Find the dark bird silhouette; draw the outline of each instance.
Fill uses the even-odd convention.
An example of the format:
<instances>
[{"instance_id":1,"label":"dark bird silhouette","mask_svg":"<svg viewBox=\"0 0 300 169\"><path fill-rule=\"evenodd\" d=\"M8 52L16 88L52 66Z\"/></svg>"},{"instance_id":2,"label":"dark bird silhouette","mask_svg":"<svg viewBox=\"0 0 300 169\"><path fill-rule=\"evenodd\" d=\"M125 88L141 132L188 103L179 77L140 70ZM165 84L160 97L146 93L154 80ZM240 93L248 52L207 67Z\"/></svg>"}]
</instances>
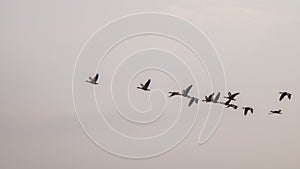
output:
<instances>
[{"instance_id":1,"label":"dark bird silhouette","mask_svg":"<svg viewBox=\"0 0 300 169\"><path fill-rule=\"evenodd\" d=\"M218 101L220 97L220 93L219 91L215 98L214 97L211 101L214 103L218 103Z\"/></svg>"},{"instance_id":2,"label":"dark bird silhouette","mask_svg":"<svg viewBox=\"0 0 300 169\"><path fill-rule=\"evenodd\" d=\"M227 98L227 99L236 101L235 97L241 93L236 93L232 94L231 92L228 92L228 96L227 96L223 98Z\"/></svg>"},{"instance_id":3,"label":"dark bird silhouette","mask_svg":"<svg viewBox=\"0 0 300 169\"><path fill-rule=\"evenodd\" d=\"M280 108L279 110L275 110L269 111L272 113L269 113L269 115L274 114L282 114Z\"/></svg>"},{"instance_id":4,"label":"dark bird silhouette","mask_svg":"<svg viewBox=\"0 0 300 169\"><path fill-rule=\"evenodd\" d=\"M209 96L205 96L205 99L201 101L203 102L207 102L205 103L211 102L212 102L212 101L214 94L214 93L210 94Z\"/></svg>"},{"instance_id":5,"label":"dark bird silhouette","mask_svg":"<svg viewBox=\"0 0 300 169\"><path fill-rule=\"evenodd\" d=\"M192 85L191 85L186 88L187 89L182 90L182 94L180 94L184 97L189 97L188 93L189 93L192 87Z\"/></svg>"},{"instance_id":6,"label":"dark bird silhouette","mask_svg":"<svg viewBox=\"0 0 300 169\"><path fill-rule=\"evenodd\" d=\"M148 88L150 84L151 80L152 79L148 79L148 81L144 84L140 84L141 87L136 87L139 89L146 91L150 91L150 89Z\"/></svg>"},{"instance_id":7,"label":"dark bird silhouette","mask_svg":"<svg viewBox=\"0 0 300 169\"><path fill-rule=\"evenodd\" d=\"M86 82L96 85L98 84L97 81L99 77L99 74L96 74L94 78L90 77L89 76L89 80L86 80Z\"/></svg>"},{"instance_id":8,"label":"dark bird silhouette","mask_svg":"<svg viewBox=\"0 0 300 169\"><path fill-rule=\"evenodd\" d=\"M190 97L190 101L188 105L190 107L194 102L197 103L198 103L198 101L199 99L194 97Z\"/></svg>"},{"instance_id":9,"label":"dark bird silhouette","mask_svg":"<svg viewBox=\"0 0 300 169\"><path fill-rule=\"evenodd\" d=\"M249 107L244 107L241 109L244 109L244 116L246 116L249 110L253 115L253 108Z\"/></svg>"},{"instance_id":10,"label":"dark bird silhouette","mask_svg":"<svg viewBox=\"0 0 300 169\"><path fill-rule=\"evenodd\" d=\"M238 106L233 104L230 104L226 105L226 109L227 108L233 107L231 108L236 109L238 108Z\"/></svg>"},{"instance_id":11,"label":"dark bird silhouette","mask_svg":"<svg viewBox=\"0 0 300 169\"><path fill-rule=\"evenodd\" d=\"M280 101L285 97L287 96L290 101L292 94L287 92L279 92L280 96L279 101Z\"/></svg>"},{"instance_id":12,"label":"dark bird silhouette","mask_svg":"<svg viewBox=\"0 0 300 169\"><path fill-rule=\"evenodd\" d=\"M172 97L178 95L182 95L178 92L175 92L173 91L168 93L170 94L169 97Z\"/></svg>"}]
</instances>

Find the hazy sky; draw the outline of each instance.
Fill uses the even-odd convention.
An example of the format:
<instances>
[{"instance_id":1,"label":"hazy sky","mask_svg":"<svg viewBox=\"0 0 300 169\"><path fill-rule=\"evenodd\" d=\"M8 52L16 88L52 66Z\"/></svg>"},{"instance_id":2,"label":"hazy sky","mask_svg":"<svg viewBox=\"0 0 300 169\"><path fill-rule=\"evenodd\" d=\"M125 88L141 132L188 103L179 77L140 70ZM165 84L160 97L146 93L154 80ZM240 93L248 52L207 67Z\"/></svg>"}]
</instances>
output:
<instances>
[{"instance_id":1,"label":"hazy sky","mask_svg":"<svg viewBox=\"0 0 300 169\"><path fill-rule=\"evenodd\" d=\"M298 46L300 41L300 2L296 0L285 1L257 0L185 0L147 1L143 0L127 1L68 1L0 1L0 38L1 69L0 108L0 149L0 168L65 168L84 168L88 169L99 168L184 168L209 168L213 169L252 168L272 169L299 168L300 146L300 115L297 109L300 94L298 87L300 83L299 76L300 50ZM243 117L242 111L225 110L221 124L211 139L203 145L198 145L197 140L209 106L200 103L201 111L194 127L186 139L173 150L158 157L144 160L134 160L117 157L102 150L91 141L82 130L75 114L72 97L72 76L75 63L80 50L88 38L100 27L114 19L137 12L154 12L173 14L190 21L205 33L215 46L223 63L228 90L242 92L237 104L253 106L255 110L254 115ZM292 101L277 102L278 94L280 90L287 90L294 94ZM267 116L269 109L283 109L283 116ZM209 85L206 81L199 90L205 94L210 92ZM163 89L177 86L165 82ZM139 38L131 40L133 44L139 44ZM204 72L202 66L196 71ZM136 82L145 78L138 76ZM140 47L148 44L144 40ZM126 133L130 129L122 129ZM190 65L196 69L197 65ZM207 79L205 74L203 80ZM140 98L144 96L134 96Z\"/></svg>"}]
</instances>

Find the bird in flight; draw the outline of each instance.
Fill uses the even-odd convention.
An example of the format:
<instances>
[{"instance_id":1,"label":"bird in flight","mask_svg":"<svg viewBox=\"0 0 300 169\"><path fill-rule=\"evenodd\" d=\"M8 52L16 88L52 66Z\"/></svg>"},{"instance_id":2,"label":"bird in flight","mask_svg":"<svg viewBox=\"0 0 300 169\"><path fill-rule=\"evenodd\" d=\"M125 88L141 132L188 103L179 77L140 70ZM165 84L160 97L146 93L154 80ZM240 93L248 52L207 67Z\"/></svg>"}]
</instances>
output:
<instances>
[{"instance_id":1,"label":"bird in flight","mask_svg":"<svg viewBox=\"0 0 300 169\"><path fill-rule=\"evenodd\" d=\"M203 102L207 102L205 103L212 102L214 94L214 93L210 94L209 96L205 96L205 99L201 101Z\"/></svg>"},{"instance_id":2,"label":"bird in flight","mask_svg":"<svg viewBox=\"0 0 300 169\"><path fill-rule=\"evenodd\" d=\"M198 101L199 99L194 97L190 97L190 101L188 105L190 107L194 102L197 103L198 103Z\"/></svg>"},{"instance_id":3,"label":"bird in flight","mask_svg":"<svg viewBox=\"0 0 300 169\"><path fill-rule=\"evenodd\" d=\"M182 95L178 92L173 91L168 93L170 94L169 97L172 97L178 95Z\"/></svg>"},{"instance_id":4,"label":"bird in flight","mask_svg":"<svg viewBox=\"0 0 300 169\"><path fill-rule=\"evenodd\" d=\"M98 84L97 81L99 77L99 74L96 74L94 78L90 77L89 76L89 80L86 80L86 82L96 85Z\"/></svg>"},{"instance_id":5,"label":"bird in flight","mask_svg":"<svg viewBox=\"0 0 300 169\"><path fill-rule=\"evenodd\" d=\"M192 85L191 85L186 88L187 89L182 90L182 94L180 94L184 97L189 97L188 94L190 91L192 87Z\"/></svg>"},{"instance_id":6,"label":"bird in flight","mask_svg":"<svg viewBox=\"0 0 300 169\"><path fill-rule=\"evenodd\" d=\"M280 96L279 101L282 101L284 99L282 98L288 97L289 101L291 98L292 94L287 92L279 92Z\"/></svg>"},{"instance_id":7,"label":"bird in flight","mask_svg":"<svg viewBox=\"0 0 300 169\"><path fill-rule=\"evenodd\" d=\"M249 110L253 115L253 108L249 107L244 107L241 109L244 109L244 116L246 116Z\"/></svg>"},{"instance_id":8,"label":"bird in flight","mask_svg":"<svg viewBox=\"0 0 300 169\"><path fill-rule=\"evenodd\" d=\"M269 115L274 114L282 114L280 108L279 110L275 110L269 111L272 113L269 113Z\"/></svg>"},{"instance_id":9,"label":"bird in flight","mask_svg":"<svg viewBox=\"0 0 300 169\"><path fill-rule=\"evenodd\" d=\"M220 97L220 93L219 91L215 98L214 97L211 101L214 103L218 103L218 101Z\"/></svg>"},{"instance_id":10,"label":"bird in flight","mask_svg":"<svg viewBox=\"0 0 300 169\"><path fill-rule=\"evenodd\" d=\"M141 87L136 87L139 89L146 91L150 91L150 89L148 88L150 84L151 80L152 79L148 79L148 81L144 84L140 84Z\"/></svg>"},{"instance_id":11,"label":"bird in flight","mask_svg":"<svg viewBox=\"0 0 300 169\"><path fill-rule=\"evenodd\" d=\"M236 93L232 94L231 92L228 92L228 96L227 96L223 98L227 98L227 99L236 101L235 97L241 93Z\"/></svg>"}]
</instances>

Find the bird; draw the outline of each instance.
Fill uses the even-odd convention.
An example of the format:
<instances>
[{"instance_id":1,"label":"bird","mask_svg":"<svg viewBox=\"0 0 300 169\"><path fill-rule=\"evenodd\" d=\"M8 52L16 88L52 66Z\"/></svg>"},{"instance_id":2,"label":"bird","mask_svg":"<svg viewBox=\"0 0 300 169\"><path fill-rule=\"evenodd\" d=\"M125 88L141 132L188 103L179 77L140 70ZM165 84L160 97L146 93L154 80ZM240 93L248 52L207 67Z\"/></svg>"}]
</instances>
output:
<instances>
[{"instance_id":1,"label":"bird","mask_svg":"<svg viewBox=\"0 0 300 169\"><path fill-rule=\"evenodd\" d=\"M136 87L139 89L146 91L150 91L150 89L148 88L150 84L151 80L152 79L148 79L148 81L144 84L140 84L141 87Z\"/></svg>"},{"instance_id":2,"label":"bird","mask_svg":"<svg viewBox=\"0 0 300 169\"><path fill-rule=\"evenodd\" d=\"M192 85L191 85L186 88L187 89L182 90L182 94L180 94L184 97L189 97L188 93L189 93L192 87Z\"/></svg>"},{"instance_id":3,"label":"bird","mask_svg":"<svg viewBox=\"0 0 300 169\"><path fill-rule=\"evenodd\" d=\"M194 97L190 97L190 101L188 105L190 107L194 102L197 103L198 103L198 101L199 99Z\"/></svg>"},{"instance_id":4,"label":"bird","mask_svg":"<svg viewBox=\"0 0 300 169\"><path fill-rule=\"evenodd\" d=\"M99 74L96 74L94 78L90 77L89 76L89 80L86 80L86 82L96 85L98 84L97 81L99 77Z\"/></svg>"},{"instance_id":5,"label":"bird","mask_svg":"<svg viewBox=\"0 0 300 169\"><path fill-rule=\"evenodd\" d=\"M253 108L251 107L244 107L241 109L244 109L244 116L246 116L249 110L253 115Z\"/></svg>"},{"instance_id":6,"label":"bird","mask_svg":"<svg viewBox=\"0 0 300 169\"><path fill-rule=\"evenodd\" d=\"M226 105L226 109L227 108L233 107L231 108L236 109L238 108L238 106L233 104L230 104Z\"/></svg>"},{"instance_id":7,"label":"bird","mask_svg":"<svg viewBox=\"0 0 300 169\"><path fill-rule=\"evenodd\" d=\"M280 108L279 110L275 110L269 111L272 113L269 113L269 115L274 114L282 114Z\"/></svg>"},{"instance_id":8,"label":"bird","mask_svg":"<svg viewBox=\"0 0 300 169\"><path fill-rule=\"evenodd\" d=\"M212 99L213 104L214 103L218 103L219 97L220 99L220 93L219 91L215 98Z\"/></svg>"},{"instance_id":9,"label":"bird","mask_svg":"<svg viewBox=\"0 0 300 169\"><path fill-rule=\"evenodd\" d=\"M228 92L228 96L227 96L223 98L227 98L227 99L236 101L235 97L240 94L239 92L237 93L232 94L231 92Z\"/></svg>"},{"instance_id":10,"label":"bird","mask_svg":"<svg viewBox=\"0 0 300 169\"><path fill-rule=\"evenodd\" d=\"M205 96L205 99L201 101L203 102L207 102L205 103L211 102L212 102L212 101L214 94L214 93L210 94L209 96Z\"/></svg>"},{"instance_id":11,"label":"bird","mask_svg":"<svg viewBox=\"0 0 300 169\"><path fill-rule=\"evenodd\" d=\"M287 92L279 92L280 96L279 101L282 101L285 96L287 96L290 101L292 94Z\"/></svg>"},{"instance_id":12,"label":"bird","mask_svg":"<svg viewBox=\"0 0 300 169\"><path fill-rule=\"evenodd\" d=\"M173 91L168 93L170 94L169 97L172 97L178 95L182 95L178 92L175 92Z\"/></svg>"}]
</instances>

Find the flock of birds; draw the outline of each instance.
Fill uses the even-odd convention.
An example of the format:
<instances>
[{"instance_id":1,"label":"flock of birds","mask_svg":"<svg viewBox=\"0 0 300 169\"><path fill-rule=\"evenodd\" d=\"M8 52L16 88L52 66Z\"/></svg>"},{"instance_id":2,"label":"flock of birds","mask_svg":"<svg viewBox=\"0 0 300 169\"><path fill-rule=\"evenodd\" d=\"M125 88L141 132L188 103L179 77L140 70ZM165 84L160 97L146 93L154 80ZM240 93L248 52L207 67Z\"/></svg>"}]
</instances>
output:
<instances>
[{"instance_id":1,"label":"flock of birds","mask_svg":"<svg viewBox=\"0 0 300 169\"><path fill-rule=\"evenodd\" d=\"M219 91L214 97L215 93L213 93L205 97L202 101L202 102L209 103L221 104L228 108L238 109L238 106L230 102L235 101L236 101L236 97L240 94L239 92L235 93L228 92L228 96L223 97L228 100L224 101L226 102L221 102L219 101L221 93ZM170 91L169 93L169 97L177 96L181 96L190 99L188 106L190 107L193 103L198 103L199 99L195 97L189 95L189 93L193 85L189 85L186 89L182 90L182 92L174 91ZM150 91L149 87L152 79L148 79L144 84L141 83L139 87L136 88L145 91ZM292 95L291 93L284 91L286 92L279 92L280 96L279 97L279 101L281 101L286 97L290 100ZM87 82L96 85L98 84L99 74L96 74L94 78L90 77L88 78L90 79L85 81ZM243 108L245 117L250 111L253 115L254 110L252 107L247 106L243 107L241 107ZM271 110L269 114L269 115L276 114L282 114L280 109L276 110Z\"/></svg>"}]
</instances>

